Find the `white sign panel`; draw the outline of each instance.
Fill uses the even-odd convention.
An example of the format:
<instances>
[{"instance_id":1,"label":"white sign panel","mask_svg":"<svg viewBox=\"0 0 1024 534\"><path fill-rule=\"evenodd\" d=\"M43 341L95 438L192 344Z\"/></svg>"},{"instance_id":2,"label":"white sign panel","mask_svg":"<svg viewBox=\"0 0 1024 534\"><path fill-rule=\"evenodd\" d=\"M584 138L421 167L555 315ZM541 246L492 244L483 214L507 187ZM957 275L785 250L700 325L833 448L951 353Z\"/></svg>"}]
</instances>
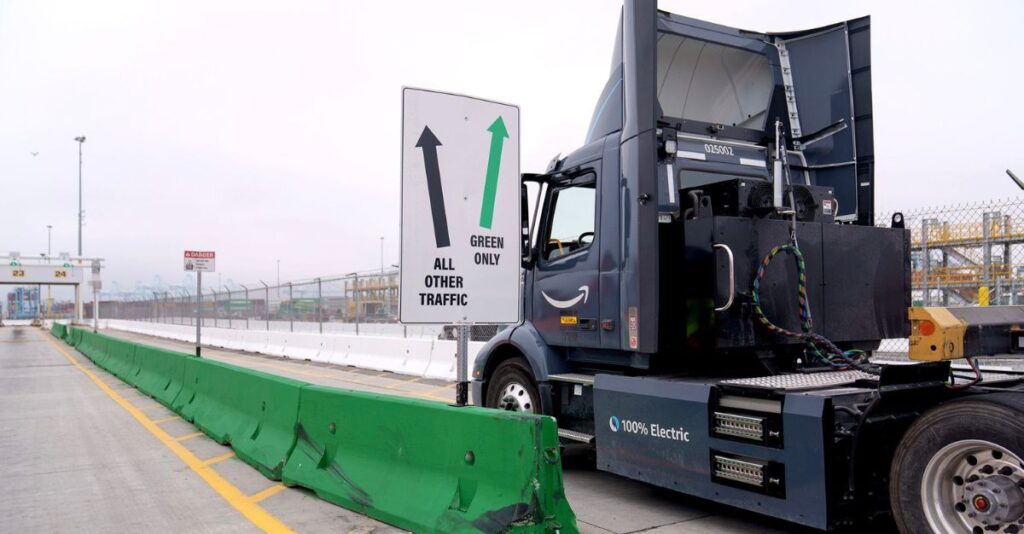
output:
<instances>
[{"instance_id":1,"label":"white sign panel","mask_svg":"<svg viewBox=\"0 0 1024 534\"><path fill-rule=\"evenodd\" d=\"M198 271L203 272L215 272L215 251L192 251L186 250L184 253L184 271L194 272Z\"/></svg>"},{"instance_id":2,"label":"white sign panel","mask_svg":"<svg viewBox=\"0 0 1024 534\"><path fill-rule=\"evenodd\" d=\"M520 321L521 208L519 162L519 107L464 96L407 88L403 92L401 262L400 321L407 323L514 323Z\"/></svg>"},{"instance_id":3,"label":"white sign panel","mask_svg":"<svg viewBox=\"0 0 1024 534\"><path fill-rule=\"evenodd\" d=\"M68 263L45 265L20 265L16 260L0 269L0 283L13 284L80 284L83 279L83 268L75 267Z\"/></svg>"}]
</instances>

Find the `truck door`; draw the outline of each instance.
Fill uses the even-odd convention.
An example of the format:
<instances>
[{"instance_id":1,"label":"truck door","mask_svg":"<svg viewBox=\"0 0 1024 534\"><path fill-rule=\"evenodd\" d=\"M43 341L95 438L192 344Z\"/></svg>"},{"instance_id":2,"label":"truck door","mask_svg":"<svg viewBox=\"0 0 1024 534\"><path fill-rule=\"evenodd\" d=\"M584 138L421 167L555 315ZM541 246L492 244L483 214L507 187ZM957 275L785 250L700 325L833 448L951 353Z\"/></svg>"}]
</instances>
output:
<instances>
[{"instance_id":1,"label":"truck door","mask_svg":"<svg viewBox=\"0 0 1024 534\"><path fill-rule=\"evenodd\" d=\"M598 323L599 311L598 245L597 225L597 169L586 168L569 178L550 184L537 243L539 252L534 272L533 297L533 324L549 345L573 347L600 347Z\"/></svg>"},{"instance_id":2,"label":"truck door","mask_svg":"<svg viewBox=\"0 0 1024 534\"><path fill-rule=\"evenodd\" d=\"M779 57L785 91L794 95L787 102L790 132L796 142L793 147L801 152L813 184L832 187L838 202L837 220L855 221L865 225L873 225L873 145L871 121L872 106L870 84L870 19L866 17L815 30L772 35Z\"/></svg>"}]
</instances>

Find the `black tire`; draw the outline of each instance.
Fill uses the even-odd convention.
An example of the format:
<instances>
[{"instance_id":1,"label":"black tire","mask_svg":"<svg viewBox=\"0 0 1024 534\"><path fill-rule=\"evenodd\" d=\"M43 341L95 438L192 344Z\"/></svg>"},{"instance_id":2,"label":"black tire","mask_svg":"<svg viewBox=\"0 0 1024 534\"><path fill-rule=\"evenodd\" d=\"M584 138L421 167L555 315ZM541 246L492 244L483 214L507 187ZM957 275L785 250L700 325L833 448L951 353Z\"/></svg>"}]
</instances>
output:
<instances>
[{"instance_id":1,"label":"black tire","mask_svg":"<svg viewBox=\"0 0 1024 534\"><path fill-rule=\"evenodd\" d=\"M514 384L521 386L521 390L515 389L515 400L519 402L521 410L539 414L542 409L539 391L528 364L520 358L511 358L498 365L488 382L485 403L485 407L510 410L516 411L504 397L505 390ZM528 401L523 403L524 397L528 397Z\"/></svg>"},{"instance_id":2,"label":"black tire","mask_svg":"<svg viewBox=\"0 0 1024 534\"><path fill-rule=\"evenodd\" d=\"M910 534L933 532L932 523L928 520L922 493L924 479L931 473L944 473L929 464L934 459L957 454L945 452L971 440L979 440L997 445L1020 459L1024 459L1024 404L1017 395L995 394L980 396L970 400L954 401L936 407L927 412L911 425L899 443L891 465L889 487L891 506L896 525L901 533ZM946 503L929 497L928 502L937 502L938 514L954 509L958 500L955 496ZM963 525L964 532L973 532L967 525ZM946 480L940 475L936 480Z\"/></svg>"}]
</instances>

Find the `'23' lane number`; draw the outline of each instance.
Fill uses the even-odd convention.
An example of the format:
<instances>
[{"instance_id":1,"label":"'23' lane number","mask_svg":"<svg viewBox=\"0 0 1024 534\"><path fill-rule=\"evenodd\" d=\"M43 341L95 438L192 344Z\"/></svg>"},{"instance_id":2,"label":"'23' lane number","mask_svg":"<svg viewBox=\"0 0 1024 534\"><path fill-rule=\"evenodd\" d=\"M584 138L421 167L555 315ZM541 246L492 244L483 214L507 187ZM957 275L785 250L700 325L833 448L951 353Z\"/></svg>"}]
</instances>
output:
<instances>
[{"instance_id":1,"label":"'23' lane number","mask_svg":"<svg viewBox=\"0 0 1024 534\"><path fill-rule=\"evenodd\" d=\"M732 147L712 144L704 144L704 149L706 153L713 154L733 156L734 154Z\"/></svg>"}]
</instances>

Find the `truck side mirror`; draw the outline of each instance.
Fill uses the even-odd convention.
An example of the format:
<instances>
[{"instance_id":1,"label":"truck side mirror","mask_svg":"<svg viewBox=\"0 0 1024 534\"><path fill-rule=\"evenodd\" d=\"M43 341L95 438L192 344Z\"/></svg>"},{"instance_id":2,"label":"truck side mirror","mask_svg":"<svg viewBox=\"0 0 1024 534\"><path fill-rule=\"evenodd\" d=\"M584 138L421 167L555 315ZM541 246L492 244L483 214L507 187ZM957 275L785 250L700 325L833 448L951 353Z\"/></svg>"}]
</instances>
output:
<instances>
[{"instance_id":1,"label":"truck side mirror","mask_svg":"<svg viewBox=\"0 0 1024 534\"><path fill-rule=\"evenodd\" d=\"M532 251L530 245L530 230L529 207L529 192L526 183L521 183L521 220L522 246L521 250L522 254L522 267L526 269L530 268L532 264Z\"/></svg>"}]
</instances>

